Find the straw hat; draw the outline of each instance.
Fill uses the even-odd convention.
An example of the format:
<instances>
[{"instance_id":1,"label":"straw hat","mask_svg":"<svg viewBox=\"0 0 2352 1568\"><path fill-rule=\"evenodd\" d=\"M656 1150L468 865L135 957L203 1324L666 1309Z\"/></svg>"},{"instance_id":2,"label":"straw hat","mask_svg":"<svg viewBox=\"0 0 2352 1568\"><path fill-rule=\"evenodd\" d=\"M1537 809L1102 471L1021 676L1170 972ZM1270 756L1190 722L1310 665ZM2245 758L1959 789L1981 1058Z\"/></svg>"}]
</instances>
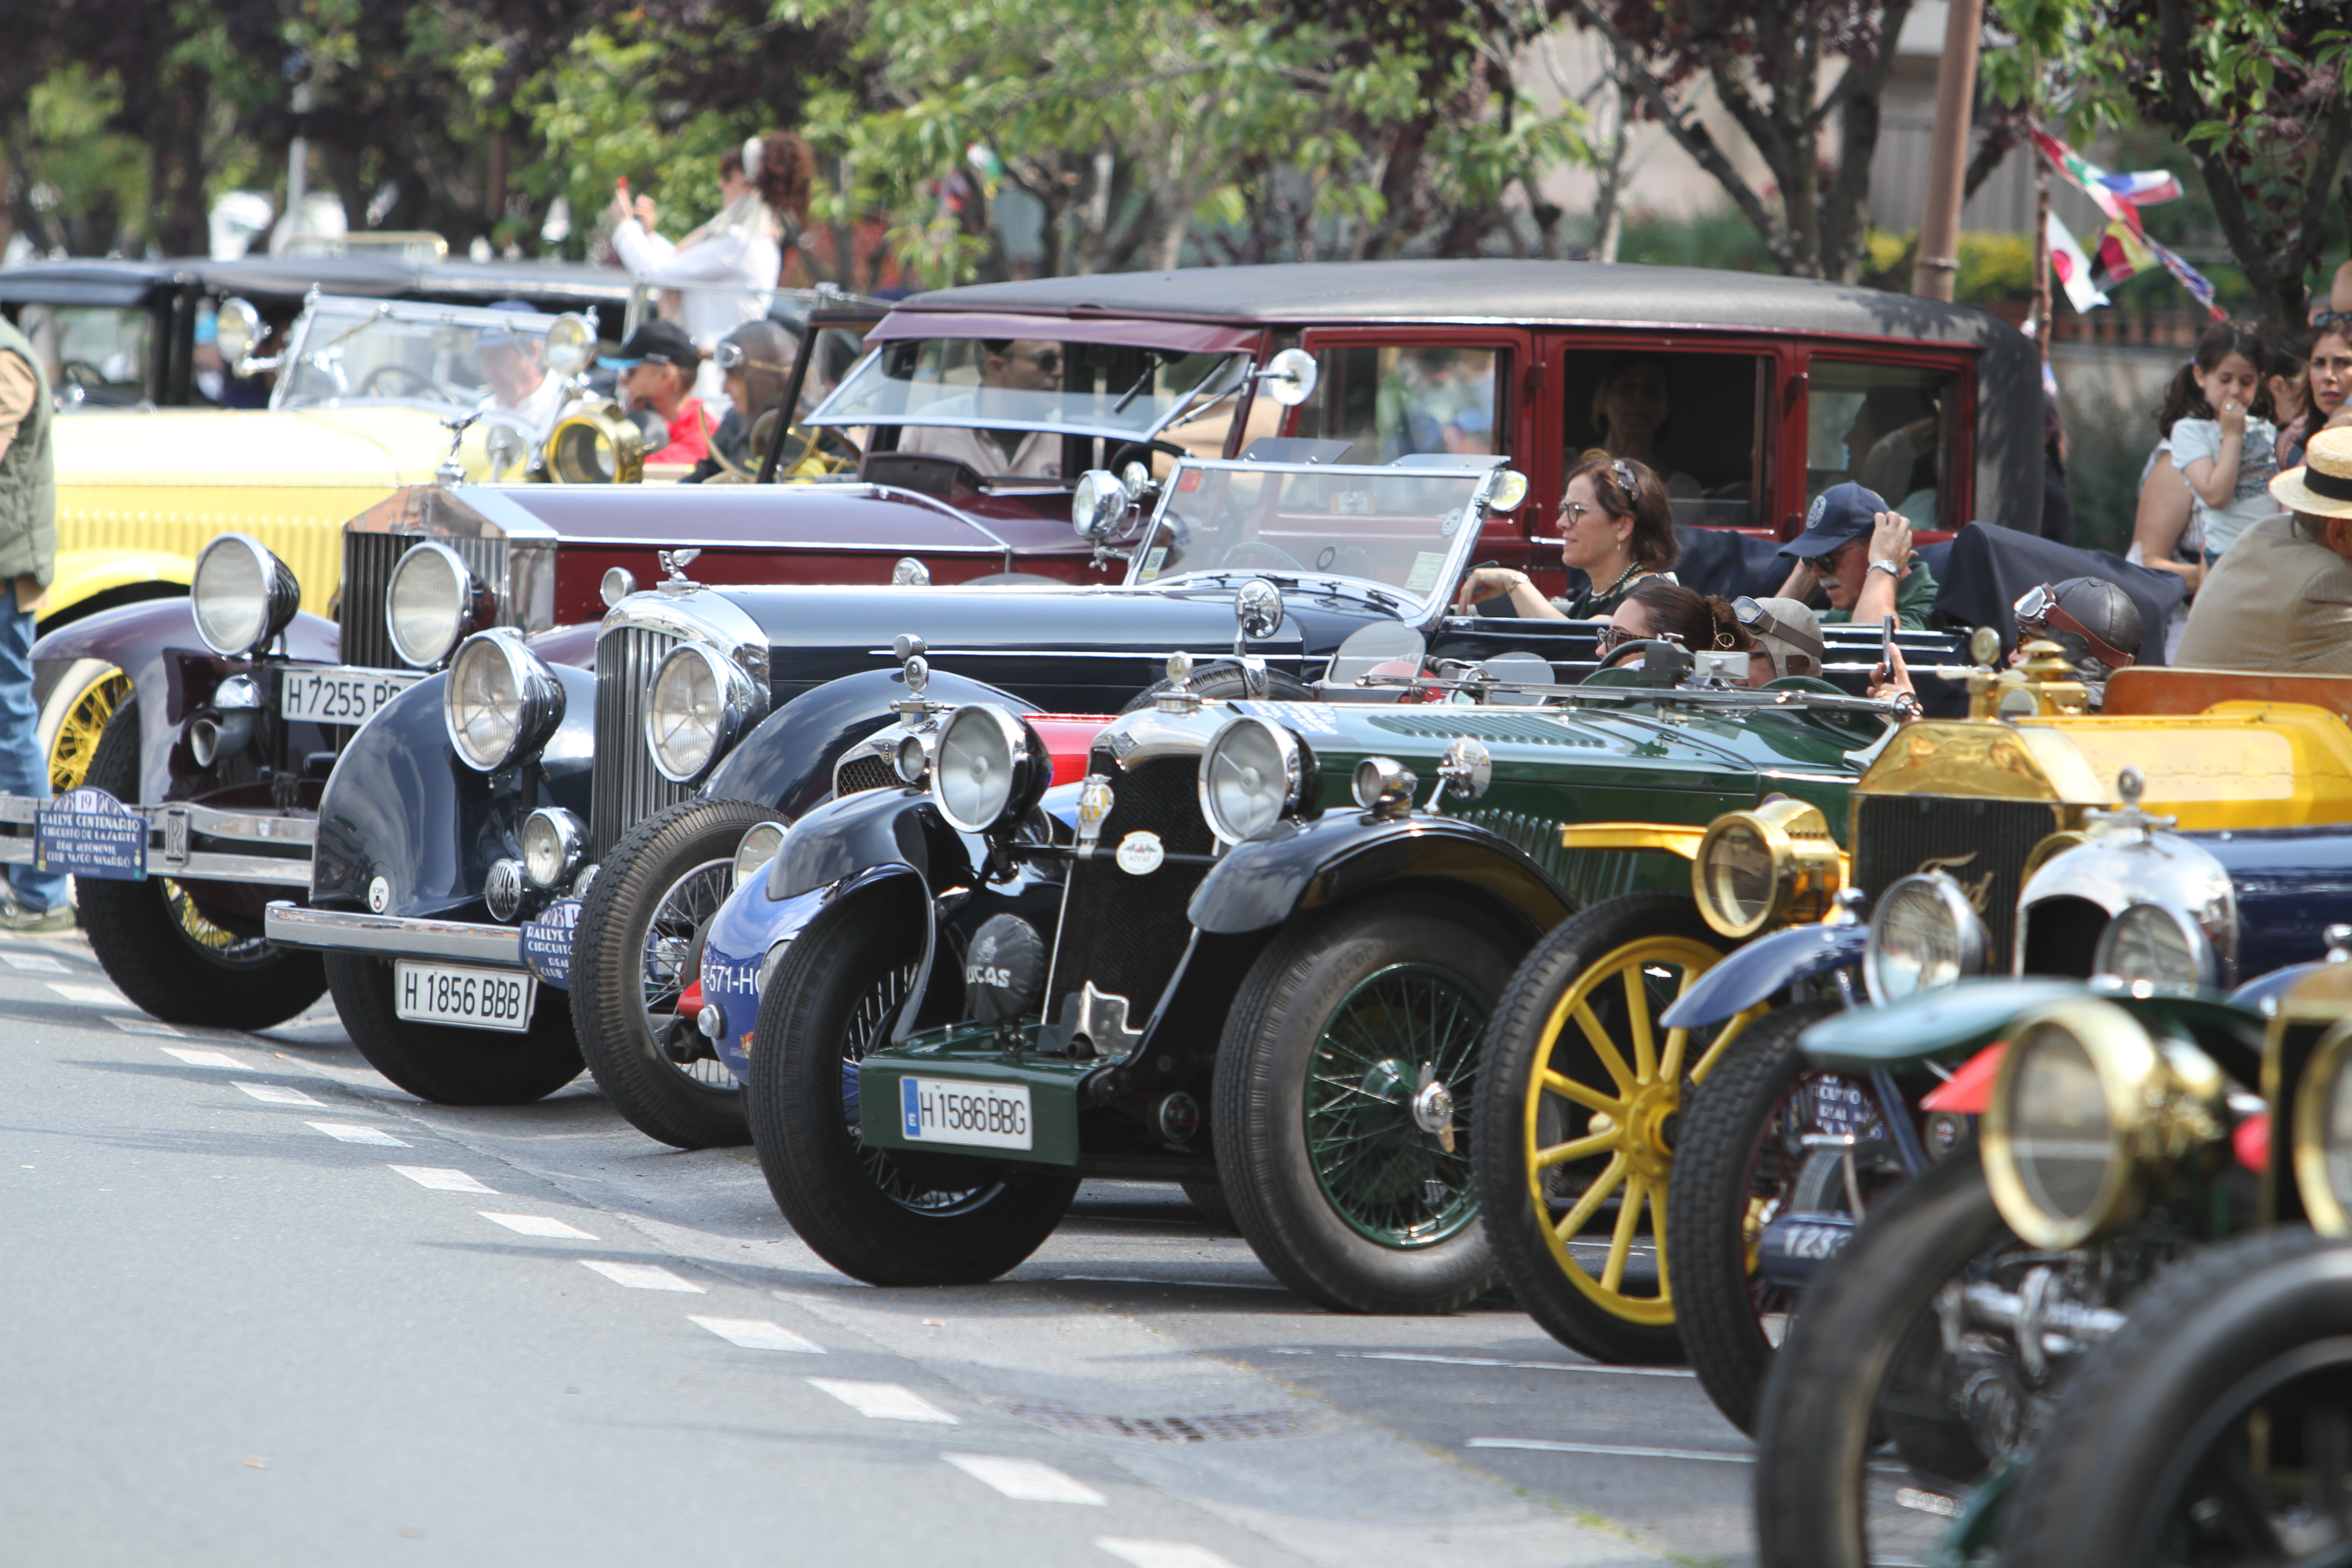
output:
<instances>
[{"instance_id":1,"label":"straw hat","mask_svg":"<svg viewBox=\"0 0 2352 1568\"><path fill-rule=\"evenodd\" d=\"M2290 510L2317 517L2352 518L2352 426L2320 430L2312 437L2306 447L2306 464L2275 477L2268 486L2273 496Z\"/></svg>"}]
</instances>

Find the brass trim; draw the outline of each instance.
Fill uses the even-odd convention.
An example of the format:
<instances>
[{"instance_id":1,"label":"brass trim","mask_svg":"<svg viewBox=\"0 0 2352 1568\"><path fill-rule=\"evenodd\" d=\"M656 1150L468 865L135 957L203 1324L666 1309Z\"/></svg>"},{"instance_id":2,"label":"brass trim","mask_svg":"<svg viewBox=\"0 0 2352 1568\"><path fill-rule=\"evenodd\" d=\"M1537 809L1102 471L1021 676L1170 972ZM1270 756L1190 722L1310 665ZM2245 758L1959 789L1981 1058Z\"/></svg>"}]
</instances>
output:
<instances>
[{"instance_id":1,"label":"brass trim","mask_svg":"<svg viewBox=\"0 0 2352 1568\"><path fill-rule=\"evenodd\" d=\"M1560 827L1560 840L1563 849L1595 850L1661 850L1688 859L1695 859L1707 828L1685 825L1663 825L1631 822L1566 824Z\"/></svg>"},{"instance_id":2,"label":"brass trim","mask_svg":"<svg viewBox=\"0 0 2352 1568\"><path fill-rule=\"evenodd\" d=\"M2297 1087L2293 1115L2293 1163L2297 1187L2306 1215L2316 1231L2334 1237L2352 1234L2352 1217L2336 1194L2326 1171L2327 1152L2325 1143L2326 1102L2352 1055L2352 1018L2342 1019L2330 1027L2315 1046Z\"/></svg>"},{"instance_id":3,"label":"brass trim","mask_svg":"<svg viewBox=\"0 0 2352 1568\"><path fill-rule=\"evenodd\" d=\"M1831 835L1826 816L1811 803L1782 797L1754 809L1726 813L1709 825L1692 859L1692 894L1708 925L1725 937L1742 940L1793 916L1817 919L1828 911L1830 898L1846 882L1850 865ZM1754 834L1765 846L1771 892L1764 908L1752 918L1741 919L1719 904L1708 875L1711 852L1723 836L1738 829Z\"/></svg>"}]
</instances>

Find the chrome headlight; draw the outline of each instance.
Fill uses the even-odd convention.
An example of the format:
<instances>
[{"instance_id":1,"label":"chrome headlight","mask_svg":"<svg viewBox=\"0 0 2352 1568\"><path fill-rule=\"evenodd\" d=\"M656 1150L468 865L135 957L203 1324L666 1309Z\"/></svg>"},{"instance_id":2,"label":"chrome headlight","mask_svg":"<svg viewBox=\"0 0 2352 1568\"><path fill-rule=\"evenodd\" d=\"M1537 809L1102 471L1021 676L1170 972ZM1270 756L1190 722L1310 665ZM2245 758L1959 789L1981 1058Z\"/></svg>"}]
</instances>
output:
<instances>
[{"instance_id":1,"label":"chrome headlight","mask_svg":"<svg viewBox=\"0 0 2352 1568\"><path fill-rule=\"evenodd\" d=\"M1301 807L1312 791L1315 763L1312 753L1291 730L1265 719L1250 716L1233 719L1222 727L1202 755L1197 775L1197 795L1205 821L1219 842L1229 846L1253 837Z\"/></svg>"},{"instance_id":2,"label":"chrome headlight","mask_svg":"<svg viewBox=\"0 0 2352 1568\"><path fill-rule=\"evenodd\" d=\"M1864 963L1865 984L1873 1000L1884 1005L1983 973L1990 945L1990 933L1955 879L1937 870L1900 879L1886 889L1872 912Z\"/></svg>"},{"instance_id":3,"label":"chrome headlight","mask_svg":"<svg viewBox=\"0 0 2352 1568\"><path fill-rule=\"evenodd\" d=\"M446 545L429 542L411 546L396 562L387 584L385 615L387 630L395 651L407 664L426 668L438 665L476 626L482 608L482 589L463 560Z\"/></svg>"},{"instance_id":4,"label":"chrome headlight","mask_svg":"<svg viewBox=\"0 0 2352 1568\"><path fill-rule=\"evenodd\" d=\"M2002 1059L1984 1119L1986 1177L2002 1217L2029 1246L2068 1249L2129 1225L2183 1160L2205 1157L2226 1138L2226 1124L2218 1110L2226 1087L2219 1068L2193 1045L2155 1038L2123 1009L2097 999L2060 1002L2021 1023Z\"/></svg>"},{"instance_id":5,"label":"chrome headlight","mask_svg":"<svg viewBox=\"0 0 2352 1568\"><path fill-rule=\"evenodd\" d=\"M575 814L559 807L536 809L526 820L520 836L522 866L528 880L538 889L551 889L565 883L577 870L583 855L585 828Z\"/></svg>"},{"instance_id":6,"label":"chrome headlight","mask_svg":"<svg viewBox=\"0 0 2352 1568\"><path fill-rule=\"evenodd\" d=\"M671 650L657 668L649 689L644 721L646 740L657 771L675 783L698 784L765 710L764 694L742 668L707 643L685 642Z\"/></svg>"},{"instance_id":7,"label":"chrome headlight","mask_svg":"<svg viewBox=\"0 0 2352 1568\"><path fill-rule=\"evenodd\" d=\"M289 626L299 605L300 589L292 571L256 538L234 531L213 538L199 553L191 578L192 610L200 637L211 650L226 658L240 658L258 652Z\"/></svg>"},{"instance_id":8,"label":"chrome headlight","mask_svg":"<svg viewBox=\"0 0 2352 1568\"><path fill-rule=\"evenodd\" d=\"M2352 1019L2335 1024L2322 1035L2307 1062L2294 1097L2293 1150L2297 1190L2307 1215L2316 1230L2330 1236L2352 1235Z\"/></svg>"},{"instance_id":9,"label":"chrome headlight","mask_svg":"<svg viewBox=\"0 0 2352 1568\"><path fill-rule=\"evenodd\" d=\"M1726 936L1743 940L1793 914L1813 916L1827 912L1827 900L1843 882L1843 861L1823 814L1814 805L1783 797L1751 810L1733 812L1717 818L1703 836L1693 863L1694 895L1708 925Z\"/></svg>"},{"instance_id":10,"label":"chrome headlight","mask_svg":"<svg viewBox=\"0 0 2352 1568\"><path fill-rule=\"evenodd\" d=\"M929 767L929 754L925 737L919 734L909 733L902 737L892 751L891 763L894 773L901 783L909 786L921 786L926 781Z\"/></svg>"},{"instance_id":11,"label":"chrome headlight","mask_svg":"<svg viewBox=\"0 0 2352 1568\"><path fill-rule=\"evenodd\" d=\"M444 721L454 750L467 765L485 773L495 772L544 742L565 710L563 689L552 672L524 643L520 633L511 628L497 628L472 636L461 645L444 680Z\"/></svg>"},{"instance_id":12,"label":"chrome headlight","mask_svg":"<svg viewBox=\"0 0 2352 1568\"><path fill-rule=\"evenodd\" d=\"M732 865L733 885L739 888L764 869L781 847L785 835L785 825L779 822L762 822L751 826L739 843Z\"/></svg>"},{"instance_id":13,"label":"chrome headlight","mask_svg":"<svg viewBox=\"0 0 2352 1568\"><path fill-rule=\"evenodd\" d=\"M2094 957L2094 973L2130 982L2184 986L2214 986L2221 984L2220 962L2212 943L2199 925L2164 905L2142 902L2131 904L2106 924L2098 940Z\"/></svg>"},{"instance_id":14,"label":"chrome headlight","mask_svg":"<svg viewBox=\"0 0 2352 1568\"><path fill-rule=\"evenodd\" d=\"M938 735L932 763L930 789L935 805L948 823L964 832L981 832L995 825L1009 813L1025 812L1042 792L1050 768L1031 731L1009 711L991 702L960 707L945 722Z\"/></svg>"}]
</instances>

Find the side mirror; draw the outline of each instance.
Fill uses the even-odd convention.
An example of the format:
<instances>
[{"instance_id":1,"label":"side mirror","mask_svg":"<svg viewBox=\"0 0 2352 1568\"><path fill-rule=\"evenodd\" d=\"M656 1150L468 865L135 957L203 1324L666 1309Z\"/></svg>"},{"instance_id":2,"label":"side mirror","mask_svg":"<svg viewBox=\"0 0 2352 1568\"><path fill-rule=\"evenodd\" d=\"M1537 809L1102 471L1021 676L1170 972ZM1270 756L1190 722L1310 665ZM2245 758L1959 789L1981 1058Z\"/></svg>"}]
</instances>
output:
<instances>
[{"instance_id":1,"label":"side mirror","mask_svg":"<svg viewBox=\"0 0 2352 1568\"><path fill-rule=\"evenodd\" d=\"M240 375L246 374L255 349L261 341L265 329L257 310L247 300L233 298L222 301L218 307L215 321L215 345L224 361Z\"/></svg>"},{"instance_id":2,"label":"side mirror","mask_svg":"<svg viewBox=\"0 0 2352 1568\"><path fill-rule=\"evenodd\" d=\"M1073 491L1072 526L1082 542L1098 546L1116 533L1132 501L1121 479L1106 470L1088 469L1078 478Z\"/></svg>"},{"instance_id":3,"label":"side mirror","mask_svg":"<svg viewBox=\"0 0 2352 1568\"><path fill-rule=\"evenodd\" d=\"M1280 628L1286 616L1280 591L1274 583L1263 578L1252 578L1243 584L1237 592L1234 605L1239 637L1246 642L1271 638Z\"/></svg>"},{"instance_id":4,"label":"side mirror","mask_svg":"<svg viewBox=\"0 0 2352 1568\"><path fill-rule=\"evenodd\" d=\"M1295 406L1304 403L1313 395L1318 381L1319 368L1313 356L1297 347L1277 352L1256 376L1275 401L1285 406Z\"/></svg>"}]
</instances>

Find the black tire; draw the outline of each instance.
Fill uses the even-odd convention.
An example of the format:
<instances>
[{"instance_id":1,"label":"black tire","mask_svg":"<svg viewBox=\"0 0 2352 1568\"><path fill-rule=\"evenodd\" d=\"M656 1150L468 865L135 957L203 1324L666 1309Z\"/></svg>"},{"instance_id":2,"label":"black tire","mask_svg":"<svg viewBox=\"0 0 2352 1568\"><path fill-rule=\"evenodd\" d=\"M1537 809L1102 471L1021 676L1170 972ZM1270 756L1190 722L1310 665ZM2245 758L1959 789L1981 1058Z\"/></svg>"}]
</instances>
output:
<instances>
[{"instance_id":1,"label":"black tire","mask_svg":"<svg viewBox=\"0 0 2352 1568\"><path fill-rule=\"evenodd\" d=\"M1495 1277L1493 1253L1476 1209L1461 1123L1472 1107L1487 1000L1504 984L1524 942L1478 906L1427 889L1371 894L1286 927L1254 964L1229 1015L1217 1056L1212 1120L1221 1188L1235 1225L1270 1271L1302 1297L1335 1311L1439 1314L1461 1310L1484 1293ZM1446 1020L1424 1063L1390 1050L1418 1037L1383 1035L1423 1005ZM1450 1091L1453 1148L1414 1119L1424 1072ZM1336 1149L1353 1149L1350 1159L1384 1158L1380 1167L1328 1164ZM1316 1086L1328 1086L1332 1098L1317 1100Z\"/></svg>"},{"instance_id":2,"label":"black tire","mask_svg":"<svg viewBox=\"0 0 2352 1568\"><path fill-rule=\"evenodd\" d=\"M698 959L701 929L731 890L731 862L744 833L754 824L784 820L782 812L741 801L692 800L667 808L637 824L605 858L583 902L574 939L570 1001L572 1027L586 1064L607 1098L628 1121L656 1140L684 1149L745 1144L751 1141L740 1087L676 1003ZM688 1055L684 1063L673 1058L666 1046Z\"/></svg>"},{"instance_id":3,"label":"black tire","mask_svg":"<svg viewBox=\"0 0 2352 1568\"><path fill-rule=\"evenodd\" d=\"M328 987L320 956L236 931L211 917L183 885L163 877L130 881L88 878L75 880L79 919L96 959L127 999L162 1021L200 1026L257 1031L284 1022L309 1008ZM140 799L140 718L136 704L125 700L107 721L84 781L130 804Z\"/></svg>"},{"instance_id":4,"label":"black tire","mask_svg":"<svg viewBox=\"0 0 2352 1568\"><path fill-rule=\"evenodd\" d=\"M2296 1227L2254 1235L2206 1249L2167 1269L2133 1304L2124 1329L2084 1360L2011 1496L2000 1561L2016 1568L2126 1568L2159 1563L2231 1563L2345 1562L2346 1415L2352 1394L2352 1247ZM2284 1550L2277 1510L2325 1498L2333 1504L2300 1511L2305 1530L2336 1513L2335 1539ZM2253 1463L2245 1427L2257 1410L2264 1425L2271 1475Z\"/></svg>"},{"instance_id":5,"label":"black tire","mask_svg":"<svg viewBox=\"0 0 2352 1568\"><path fill-rule=\"evenodd\" d=\"M1744 1431L1753 1432L1757 1404L1775 1351L1764 1319L1792 1313L1795 1295L1776 1290L1755 1273L1751 1258L1763 1223L1785 1206L1851 1212L1843 1179L1825 1185L1824 1202L1800 1194L1818 1183L1825 1150L1808 1156L1791 1145L1809 1123L1801 1097L1831 1075L1811 1068L1798 1045L1805 1027L1839 1009L1835 1002L1821 1001L1785 1006L1755 1024L1685 1101L1675 1140L1675 1156L1669 1182L1667 1260L1677 1326L1689 1363L1721 1413ZM1897 1180L1874 1163L1854 1173L1865 1205L1872 1204ZM1865 1079L1860 1092L1877 1103Z\"/></svg>"},{"instance_id":6,"label":"black tire","mask_svg":"<svg viewBox=\"0 0 2352 1568\"><path fill-rule=\"evenodd\" d=\"M1899 1454L1921 1477L1962 1489L1979 1478L1990 1461L1948 1404L1938 1377L1944 1367L1934 1301L1941 1289L1986 1250L2014 1241L1995 1208L1973 1141L1967 1142L1875 1207L1854 1237L1815 1282L1770 1368L1757 1421L1756 1514L1759 1563L1767 1568L1863 1568L1887 1552L1886 1529L1908 1525L1919 1537L1905 1545L1931 1550L1944 1525L1937 1516L1915 1512L1881 1526L1898 1510L1874 1507L1867 1460L1882 1436L1895 1438Z\"/></svg>"},{"instance_id":7,"label":"black tire","mask_svg":"<svg viewBox=\"0 0 2352 1568\"><path fill-rule=\"evenodd\" d=\"M542 1099L577 1078L583 1067L565 999L550 986L540 987L530 1030L520 1033L461 1028L401 1019L394 1009L393 962L363 954L331 952L324 955L327 981L344 1027L362 1057L387 1079L425 1100L450 1105L519 1105Z\"/></svg>"},{"instance_id":8,"label":"black tire","mask_svg":"<svg viewBox=\"0 0 2352 1568\"><path fill-rule=\"evenodd\" d=\"M1221 665L1202 669L1188 680L1188 689L1205 702L1240 700L1248 696L1244 674L1237 666ZM1265 700L1308 700L1314 696L1307 687L1279 670L1265 671ZM1171 689L1173 683L1164 679L1154 683L1120 708L1121 715L1150 707L1160 695Z\"/></svg>"},{"instance_id":9,"label":"black tire","mask_svg":"<svg viewBox=\"0 0 2352 1568\"><path fill-rule=\"evenodd\" d=\"M1181 1189L1205 1226L1223 1234L1233 1235L1240 1234L1232 1208L1225 1197L1222 1186L1213 1180L1196 1179L1181 1182Z\"/></svg>"},{"instance_id":10,"label":"black tire","mask_svg":"<svg viewBox=\"0 0 2352 1568\"><path fill-rule=\"evenodd\" d=\"M1689 898L1673 894L1635 894L1597 903L1556 929L1529 952L1501 995L1489 1030L1474 1135L1474 1170L1502 1276L1536 1321L1560 1342L1599 1361L1625 1363L1672 1363L1681 1356L1668 1269L1654 1243L1672 1163L1673 1121L1689 1083L1710 1068L1708 1054L1736 1045L1758 1010L1700 1032L1651 1032L1655 1056L1646 1069L1633 1047L1623 976L1639 973L1650 1020L1685 985L1735 945L1708 928ZM1618 1107L1605 1128L1588 1121L1585 1138L1570 1138L1570 1116L1603 1111L1561 1095L1551 1086L1562 1079ZM1580 1030L1567 1026L1571 1004L1584 1008L1615 1049L1627 1075L1612 1072ZM1537 1153L1601 1138L1615 1140L1603 1151L1545 1166ZM1607 1219L1605 1241L1576 1241Z\"/></svg>"},{"instance_id":11,"label":"black tire","mask_svg":"<svg viewBox=\"0 0 2352 1568\"><path fill-rule=\"evenodd\" d=\"M919 958L920 933L903 895L887 887L848 896L814 917L792 943L766 989L754 1037L747 1108L762 1172L783 1215L800 1237L837 1269L878 1287L975 1284L997 1278L1028 1258L1051 1235L1076 1194L1078 1179L1058 1167L945 1155L911 1155L863 1148L846 1098L849 1077L844 1070L886 1037Z\"/></svg>"}]
</instances>

